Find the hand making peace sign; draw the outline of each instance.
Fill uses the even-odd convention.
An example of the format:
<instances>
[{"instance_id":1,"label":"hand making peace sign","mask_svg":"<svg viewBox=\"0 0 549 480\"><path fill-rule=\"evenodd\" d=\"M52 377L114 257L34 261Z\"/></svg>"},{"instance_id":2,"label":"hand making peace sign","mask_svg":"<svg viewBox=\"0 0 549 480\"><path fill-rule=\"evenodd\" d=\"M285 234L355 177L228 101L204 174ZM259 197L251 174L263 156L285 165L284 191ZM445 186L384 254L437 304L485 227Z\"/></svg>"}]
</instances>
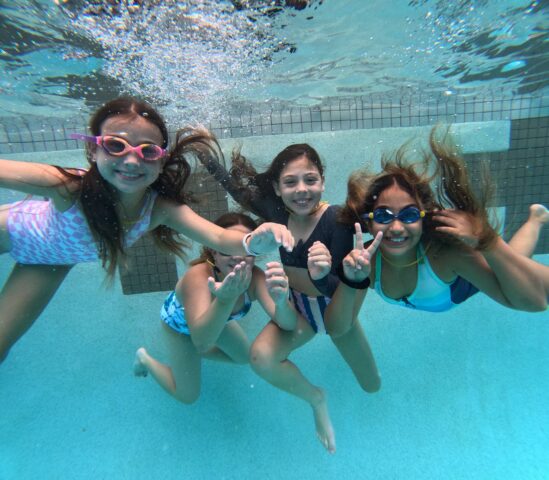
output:
<instances>
[{"instance_id":1,"label":"hand making peace sign","mask_svg":"<svg viewBox=\"0 0 549 480\"><path fill-rule=\"evenodd\" d=\"M362 238L362 231L359 223L355 223L355 247L343 260L343 271L346 278L353 282L360 282L366 279L370 275L371 267L371 260L382 240L383 232L378 232L378 233L368 248L364 248L364 244Z\"/></svg>"}]
</instances>

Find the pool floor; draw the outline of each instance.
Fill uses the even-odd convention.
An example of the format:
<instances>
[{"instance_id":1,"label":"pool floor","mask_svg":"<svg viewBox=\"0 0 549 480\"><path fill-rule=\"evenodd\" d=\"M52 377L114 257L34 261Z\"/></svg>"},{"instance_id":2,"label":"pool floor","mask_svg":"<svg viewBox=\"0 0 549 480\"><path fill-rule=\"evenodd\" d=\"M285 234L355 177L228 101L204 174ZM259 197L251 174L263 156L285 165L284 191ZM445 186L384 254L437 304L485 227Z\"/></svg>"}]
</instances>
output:
<instances>
[{"instance_id":1,"label":"pool floor","mask_svg":"<svg viewBox=\"0 0 549 480\"><path fill-rule=\"evenodd\" d=\"M162 391L150 378L135 378L132 373L133 352L143 344L162 359L158 313L165 293L123 296L118 284L107 290L100 285L102 274L98 265L77 265L42 317L13 350L0 369L0 480L52 479L334 479L546 479L549 474L549 414L547 365L549 361L549 325L547 313L529 314L510 311L479 295L449 314L423 314L383 304L374 293L369 293L360 317L372 345L384 381L380 392L370 395L361 390L328 337L318 337L291 356L312 382L326 389L337 440L337 454L328 455L316 439L311 411L303 402L275 389L256 376L249 367L204 362L202 398L192 406L181 405ZM246 328L253 336L266 320L257 308L247 317ZM0 269L2 283L12 264L4 255Z\"/></svg>"}]
</instances>

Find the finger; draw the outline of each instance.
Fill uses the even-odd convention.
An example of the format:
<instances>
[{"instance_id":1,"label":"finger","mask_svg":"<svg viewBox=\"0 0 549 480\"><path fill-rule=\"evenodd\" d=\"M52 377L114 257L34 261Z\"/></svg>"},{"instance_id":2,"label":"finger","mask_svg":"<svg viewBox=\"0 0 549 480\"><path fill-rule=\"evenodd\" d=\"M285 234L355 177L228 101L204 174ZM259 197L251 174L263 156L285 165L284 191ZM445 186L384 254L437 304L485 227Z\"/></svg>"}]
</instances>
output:
<instances>
[{"instance_id":1,"label":"finger","mask_svg":"<svg viewBox=\"0 0 549 480\"><path fill-rule=\"evenodd\" d=\"M445 224L445 225L457 227L459 224L459 219L456 218L452 216L444 216L436 215L431 218L435 221Z\"/></svg>"},{"instance_id":2,"label":"finger","mask_svg":"<svg viewBox=\"0 0 549 480\"><path fill-rule=\"evenodd\" d=\"M382 241L383 237L383 232L379 231L376 235L374 239L368 248L367 251L369 255L370 256L374 254Z\"/></svg>"},{"instance_id":3,"label":"finger","mask_svg":"<svg viewBox=\"0 0 549 480\"><path fill-rule=\"evenodd\" d=\"M214 293L216 289L215 285L216 283L214 278L212 277L208 277L207 283L210 293Z\"/></svg>"},{"instance_id":4,"label":"finger","mask_svg":"<svg viewBox=\"0 0 549 480\"><path fill-rule=\"evenodd\" d=\"M363 250L364 248L363 238L362 235L362 231L360 223L356 222L355 225L355 248L359 250Z\"/></svg>"},{"instance_id":5,"label":"finger","mask_svg":"<svg viewBox=\"0 0 549 480\"><path fill-rule=\"evenodd\" d=\"M460 231L457 229L453 227L445 226L439 226L435 228L437 230L436 231L452 235L457 237L460 235Z\"/></svg>"},{"instance_id":6,"label":"finger","mask_svg":"<svg viewBox=\"0 0 549 480\"><path fill-rule=\"evenodd\" d=\"M308 250L309 254L312 253L317 253L319 252L327 254L329 253L329 251L325 245L323 243L319 242L317 244L313 244Z\"/></svg>"},{"instance_id":7,"label":"finger","mask_svg":"<svg viewBox=\"0 0 549 480\"><path fill-rule=\"evenodd\" d=\"M322 254L320 255L312 255L308 257L308 264L316 264L320 262L326 262L331 263L332 261L331 256L327 256L327 255Z\"/></svg>"},{"instance_id":8,"label":"finger","mask_svg":"<svg viewBox=\"0 0 549 480\"><path fill-rule=\"evenodd\" d=\"M234 272L229 272L231 273L227 274L223 280L222 284L225 285L229 284L233 282L234 282L236 276Z\"/></svg>"},{"instance_id":9,"label":"finger","mask_svg":"<svg viewBox=\"0 0 549 480\"><path fill-rule=\"evenodd\" d=\"M343 260L342 262L344 266L346 266L350 268L356 268L356 262L355 257L354 259L352 255L347 255Z\"/></svg>"},{"instance_id":10,"label":"finger","mask_svg":"<svg viewBox=\"0 0 549 480\"><path fill-rule=\"evenodd\" d=\"M286 228L285 227L285 232L286 242L285 247L288 252L291 252L293 249L295 244L295 240L291 232Z\"/></svg>"},{"instance_id":11,"label":"finger","mask_svg":"<svg viewBox=\"0 0 549 480\"><path fill-rule=\"evenodd\" d=\"M320 267L325 267L327 268L331 267L331 262L322 260L320 260L314 262L315 266Z\"/></svg>"}]
</instances>

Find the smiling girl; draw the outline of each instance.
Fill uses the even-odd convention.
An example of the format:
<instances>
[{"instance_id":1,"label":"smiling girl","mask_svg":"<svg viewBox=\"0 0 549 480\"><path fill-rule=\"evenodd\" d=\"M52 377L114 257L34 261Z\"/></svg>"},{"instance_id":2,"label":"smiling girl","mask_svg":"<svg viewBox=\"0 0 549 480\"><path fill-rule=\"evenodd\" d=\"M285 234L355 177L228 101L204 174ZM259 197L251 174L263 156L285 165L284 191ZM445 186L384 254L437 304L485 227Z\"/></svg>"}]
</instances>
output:
<instances>
[{"instance_id":1,"label":"smiling girl","mask_svg":"<svg viewBox=\"0 0 549 480\"><path fill-rule=\"evenodd\" d=\"M228 255L203 247L200 257L192 262L190 267L177 283L175 290L168 295L161 310L161 329L169 360L168 364L159 362L142 347L136 353L134 372L137 376L145 376L150 372L157 382L172 396L183 403L190 404L198 399L200 392L202 358L238 364L248 364L250 344L245 332L238 321L247 315L254 301L258 301L268 316L284 330L291 330L295 327L297 314L288 301L288 282L278 262L268 262L266 274L254 264L254 256ZM247 234L258 227L249 216L238 213L225 213L214 222L217 226Z\"/></svg>"},{"instance_id":2,"label":"smiling girl","mask_svg":"<svg viewBox=\"0 0 549 480\"><path fill-rule=\"evenodd\" d=\"M161 116L150 105L137 99L124 97L113 100L99 108L91 118L89 127L91 135L74 135L86 142L87 169L68 169L45 164L0 159L0 187L19 191L34 197L0 207L0 253L9 253L16 263L0 294L0 361L4 360L11 346L29 329L53 296L74 264L100 260L111 278L128 247L147 232L151 232L159 246L179 255L187 244L180 234L224 253L237 255L262 253L282 245L291 251L293 238L284 225L264 224L248 234L219 227L196 214L187 204L191 198L185 188L190 172L189 157L206 151L215 156L215 143L208 132L188 129L178 133L174 145L169 149L167 128Z\"/></svg>"},{"instance_id":3,"label":"smiling girl","mask_svg":"<svg viewBox=\"0 0 549 480\"><path fill-rule=\"evenodd\" d=\"M312 384L288 358L291 352L305 344L318 333L327 333L355 376L362 389L368 392L375 392L380 389L381 381L373 355L361 325L357 319L359 305L354 298L346 299L344 307L337 298L341 272L337 268L353 245L353 230L337 220L340 207L329 205L321 200L324 190L324 167L316 150L307 144L292 144L279 152L265 171L260 173L236 151L234 155L230 175L215 158L202 156L201 160L207 168L240 205L264 219L286 225L297 243L291 253L280 249L281 260L289 282L292 301L300 314L296 328L292 332L285 331L271 321L257 337L251 348L251 364L256 373L273 385L306 401L312 407L317 435L328 452L335 452L335 436L330 417L324 390ZM367 251L375 251L375 243Z\"/></svg>"},{"instance_id":4,"label":"smiling girl","mask_svg":"<svg viewBox=\"0 0 549 480\"><path fill-rule=\"evenodd\" d=\"M515 269L515 277L500 278L493 258L501 251L512 248L517 256L528 257L533 254L542 226L549 221L549 214L542 205L531 206L529 219L507 245L489 224L486 206L487 196L478 201L472 190L464 163L451 144L444 138L439 141L434 128L430 137L430 149L422 163L414 165L406 162L404 148L400 149L393 160L384 159L382 172L376 175L358 171L349 178L347 202L342 212L342 219L349 224L355 223L356 232L361 235L361 225L373 235L383 235L377 255L371 257L360 244L344 259L344 270L347 277L356 281L369 277L371 286L389 303L415 309L436 312L448 310L480 291L505 306L528 311L545 310L547 300L536 285L540 281L525 270ZM489 184L483 184L480 194L489 192ZM435 174L428 175L429 168L434 166ZM512 292L509 285L502 286L503 282L511 282Z\"/></svg>"}]
</instances>

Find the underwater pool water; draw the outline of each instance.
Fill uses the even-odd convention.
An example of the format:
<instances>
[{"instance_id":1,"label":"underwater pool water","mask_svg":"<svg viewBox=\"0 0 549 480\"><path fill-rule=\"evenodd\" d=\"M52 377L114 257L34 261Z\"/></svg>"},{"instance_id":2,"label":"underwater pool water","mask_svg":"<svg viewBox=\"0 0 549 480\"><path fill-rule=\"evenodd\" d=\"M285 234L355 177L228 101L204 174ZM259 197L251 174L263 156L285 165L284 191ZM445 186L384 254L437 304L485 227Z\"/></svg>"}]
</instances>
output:
<instances>
[{"instance_id":1,"label":"underwater pool water","mask_svg":"<svg viewBox=\"0 0 549 480\"><path fill-rule=\"evenodd\" d=\"M0 374L0 479L132 479L211 478L240 479L366 478L425 479L544 479L549 470L547 425L549 410L546 400L549 383L545 368L549 358L547 313L529 314L507 310L479 294L451 312L429 315L383 304L374 292L369 294L359 317L374 350L383 381L382 389L374 395L363 392L328 338L319 336L291 356L310 380L326 389L337 439L337 453L330 457L316 439L312 415L306 404L270 386L245 366L229 366L212 362L204 362L202 396L196 404L186 407L165 394L152 380L133 377L132 366L135 350L144 344L162 359L163 349L159 336L159 309L165 297L163 292L124 296L117 281L111 290L100 286L104 275L98 264L77 265L40 319L13 349ZM350 159L357 148L345 134L309 134L310 140L322 153L335 177L337 152ZM369 134L390 144L399 140L407 129L355 133L356 140L372 144ZM276 136L247 142L250 153L261 148L266 156L290 139ZM267 321L256 306L243 322L252 338ZM81 152L59 152L58 162L72 164ZM0 281L8 275L12 260L4 257L0 269ZM329 200L344 192L332 185L325 194ZM349 153L339 151L342 144L350 145ZM536 259L549 263L547 254Z\"/></svg>"},{"instance_id":2,"label":"underwater pool water","mask_svg":"<svg viewBox=\"0 0 549 480\"><path fill-rule=\"evenodd\" d=\"M14 348L0 370L0 480L135 479L400 479L544 480L549 477L548 315L510 311L479 294L449 313L426 314L387 305L370 291L360 315L382 376L383 387L377 394L364 393L328 338L319 336L291 356L310 381L326 389L337 441L337 454L329 456L317 440L309 406L265 383L248 368L204 361L202 396L194 406L179 405L150 379L133 377L134 350L143 345L163 359L158 312L167 292L123 295L118 279L110 289L101 285L105 275L98 264L76 265L43 315ZM412 137L424 137L436 121L454 121L459 142L468 154L508 151L516 132L538 119L533 137L514 147L524 153L519 165L492 163L519 179L503 186L522 202L549 202L543 164L547 162L547 3L534 1L443 2L424 0L375 1L349 0L312 0L306 10L278 9L276 1L156 1L156 10L100 16L80 11L99 2L70 2L61 9L48 0L0 2L0 152L26 151L10 157L69 166L84 166L83 151L41 151L41 147L65 148L66 142L43 141L43 130L57 132L68 117L87 115L97 104L124 91L157 100L174 127L195 120L225 124L223 145L227 152L241 140L244 153L262 166L286 144L305 140L318 149L327 166L326 199L335 204L344 200L348 172L367 162L376 166L380 155ZM233 126L232 112L242 113L259 105L278 110L281 121L270 115L251 137L240 135L241 122ZM379 96L371 119L362 111L343 120L344 109L314 110L339 98L362 99L373 93ZM406 109L416 92L458 99L451 109ZM460 102L492 89L512 95L497 104L475 103L472 113ZM251 338L267 321L256 305L243 322ZM0 283L4 281L14 263L6 254L0 259ZM293 121L294 109L309 106L311 121ZM536 119L527 118L523 94L532 94ZM0 189L0 204L19 199L16 193ZM536 256L537 260L549 265L549 254ZM498 207L514 212L515 205L500 203ZM526 215L525 206L509 217ZM12 124L23 126L11 135ZM139 35L154 29L155 36Z\"/></svg>"}]
</instances>

